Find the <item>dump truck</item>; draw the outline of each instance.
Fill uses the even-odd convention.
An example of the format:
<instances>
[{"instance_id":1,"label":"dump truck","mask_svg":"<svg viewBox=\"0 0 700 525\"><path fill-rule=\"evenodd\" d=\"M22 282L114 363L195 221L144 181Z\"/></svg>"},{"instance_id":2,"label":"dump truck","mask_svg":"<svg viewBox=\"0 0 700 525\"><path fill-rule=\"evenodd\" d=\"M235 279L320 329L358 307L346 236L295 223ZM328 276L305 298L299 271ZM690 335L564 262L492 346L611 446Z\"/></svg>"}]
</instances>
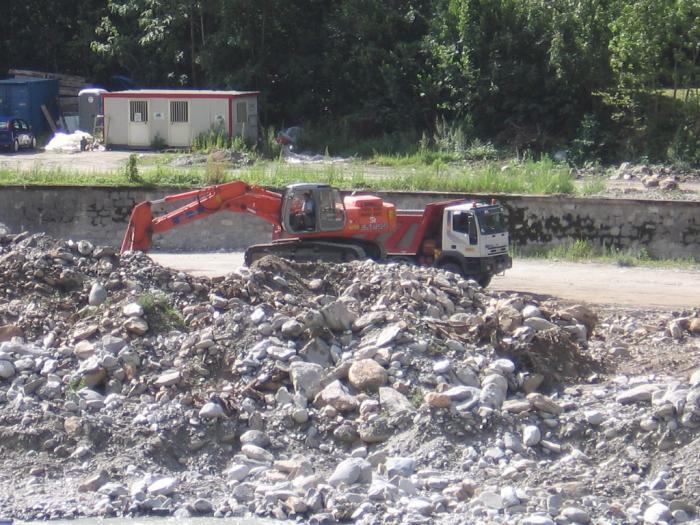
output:
<instances>
[{"instance_id":1,"label":"dump truck","mask_svg":"<svg viewBox=\"0 0 700 525\"><path fill-rule=\"evenodd\" d=\"M509 238L503 207L493 201L489 203L465 200L453 200L427 204L423 210L398 210L396 214L397 228L382 239L388 259L439 267L475 280L483 287L488 286L492 277L512 267L512 260L508 252Z\"/></svg>"}]
</instances>

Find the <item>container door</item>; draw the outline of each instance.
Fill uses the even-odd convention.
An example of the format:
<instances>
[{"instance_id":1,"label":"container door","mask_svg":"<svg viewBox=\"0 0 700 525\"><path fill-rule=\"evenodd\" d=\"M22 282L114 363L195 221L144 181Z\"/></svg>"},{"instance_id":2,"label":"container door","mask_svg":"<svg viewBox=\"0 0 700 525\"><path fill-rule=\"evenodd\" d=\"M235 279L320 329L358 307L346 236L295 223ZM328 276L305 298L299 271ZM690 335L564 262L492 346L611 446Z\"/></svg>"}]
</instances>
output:
<instances>
[{"instance_id":1,"label":"container door","mask_svg":"<svg viewBox=\"0 0 700 525\"><path fill-rule=\"evenodd\" d=\"M128 146L150 146L150 137L148 123L148 100L129 100Z\"/></svg>"},{"instance_id":2,"label":"container door","mask_svg":"<svg viewBox=\"0 0 700 525\"><path fill-rule=\"evenodd\" d=\"M189 115L189 102L185 100L172 100L169 104L169 118L168 145L179 147L189 147L191 144L191 129Z\"/></svg>"},{"instance_id":3,"label":"container door","mask_svg":"<svg viewBox=\"0 0 700 525\"><path fill-rule=\"evenodd\" d=\"M31 106L30 95L28 85L24 84L17 84L9 91L10 97L10 109L11 115L28 121L32 121L31 114Z\"/></svg>"}]
</instances>

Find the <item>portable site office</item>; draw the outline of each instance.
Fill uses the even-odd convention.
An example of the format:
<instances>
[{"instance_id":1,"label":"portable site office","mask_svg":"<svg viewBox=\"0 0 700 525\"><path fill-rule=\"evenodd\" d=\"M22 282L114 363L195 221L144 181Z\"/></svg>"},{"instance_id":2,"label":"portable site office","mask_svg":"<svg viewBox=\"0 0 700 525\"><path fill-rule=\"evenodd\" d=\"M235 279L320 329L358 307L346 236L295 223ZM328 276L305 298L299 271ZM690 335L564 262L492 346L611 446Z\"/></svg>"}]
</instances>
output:
<instances>
[{"instance_id":1,"label":"portable site office","mask_svg":"<svg viewBox=\"0 0 700 525\"><path fill-rule=\"evenodd\" d=\"M213 128L220 129L230 137L241 136L253 142L257 139L258 129L258 92L195 90L131 90L103 93L104 126L105 144L109 146L123 146L135 148L147 148L160 139L169 147L189 147L196 136Z\"/></svg>"}]
</instances>

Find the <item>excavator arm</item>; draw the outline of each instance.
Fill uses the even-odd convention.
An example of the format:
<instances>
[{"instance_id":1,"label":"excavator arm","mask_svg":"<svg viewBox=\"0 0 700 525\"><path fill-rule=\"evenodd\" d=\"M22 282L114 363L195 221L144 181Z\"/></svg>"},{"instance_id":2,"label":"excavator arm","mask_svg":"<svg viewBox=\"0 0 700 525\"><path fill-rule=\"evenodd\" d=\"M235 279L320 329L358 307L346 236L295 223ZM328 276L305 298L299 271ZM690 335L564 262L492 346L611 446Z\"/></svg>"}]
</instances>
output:
<instances>
[{"instance_id":1,"label":"excavator arm","mask_svg":"<svg viewBox=\"0 0 700 525\"><path fill-rule=\"evenodd\" d=\"M158 200L142 202L136 205L132 211L126 233L121 246L121 252L136 250L146 251L151 247L152 236L201 219L220 211L241 212L251 213L270 223L278 229L282 228L281 219L282 196L257 186L252 186L240 181L231 182L168 196ZM175 202L175 201L190 200L187 204L160 216L153 218L152 205Z\"/></svg>"}]
</instances>

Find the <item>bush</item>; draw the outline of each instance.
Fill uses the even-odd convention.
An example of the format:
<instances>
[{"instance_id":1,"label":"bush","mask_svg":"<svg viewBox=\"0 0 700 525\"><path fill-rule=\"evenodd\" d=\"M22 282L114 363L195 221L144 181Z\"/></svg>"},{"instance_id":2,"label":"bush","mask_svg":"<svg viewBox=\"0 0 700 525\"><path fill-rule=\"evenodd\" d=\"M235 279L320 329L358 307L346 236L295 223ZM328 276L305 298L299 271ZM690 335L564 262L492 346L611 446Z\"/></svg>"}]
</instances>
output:
<instances>
[{"instance_id":1,"label":"bush","mask_svg":"<svg viewBox=\"0 0 700 525\"><path fill-rule=\"evenodd\" d=\"M138 155L134 153L130 154L130 155L125 168L125 175L128 182L133 183L142 183L143 180L139 173L138 166Z\"/></svg>"}]
</instances>

